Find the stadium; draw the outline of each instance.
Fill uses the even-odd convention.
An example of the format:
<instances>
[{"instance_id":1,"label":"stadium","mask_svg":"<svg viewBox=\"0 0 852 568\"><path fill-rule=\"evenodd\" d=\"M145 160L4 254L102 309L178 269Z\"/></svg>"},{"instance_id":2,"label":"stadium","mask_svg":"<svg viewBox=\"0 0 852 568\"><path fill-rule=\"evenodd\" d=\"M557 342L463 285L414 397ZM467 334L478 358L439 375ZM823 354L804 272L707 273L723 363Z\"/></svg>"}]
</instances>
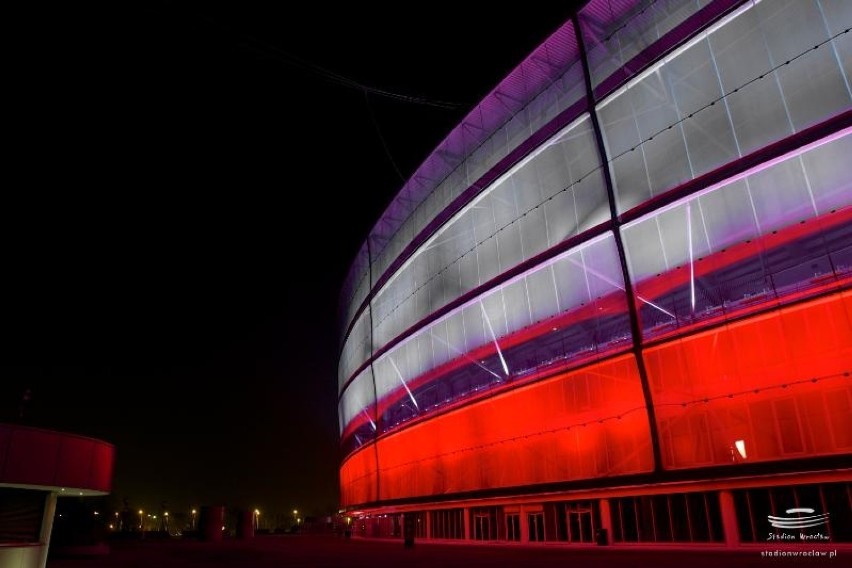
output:
<instances>
[{"instance_id":1,"label":"stadium","mask_svg":"<svg viewBox=\"0 0 852 568\"><path fill-rule=\"evenodd\" d=\"M731 547L763 542L791 509L793 520L809 509L821 522L819 529L832 543L852 543L852 89L852 3L840 0L589 0L495 87L449 134L403 186L376 224L354 260L342 290L338 406L341 442L340 492L354 535L399 538L407 526L418 539L621 544L683 543Z\"/></svg>"}]
</instances>

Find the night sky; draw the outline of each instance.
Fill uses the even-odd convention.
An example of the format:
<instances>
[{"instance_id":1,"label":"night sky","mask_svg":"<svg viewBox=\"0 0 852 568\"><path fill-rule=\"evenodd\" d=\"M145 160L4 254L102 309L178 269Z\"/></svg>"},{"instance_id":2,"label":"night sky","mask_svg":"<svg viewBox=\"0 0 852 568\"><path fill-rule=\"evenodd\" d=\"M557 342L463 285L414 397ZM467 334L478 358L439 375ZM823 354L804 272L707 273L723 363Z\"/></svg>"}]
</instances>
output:
<instances>
[{"instance_id":1,"label":"night sky","mask_svg":"<svg viewBox=\"0 0 852 568\"><path fill-rule=\"evenodd\" d=\"M570 15L570 2L510 12L487 6L459 9L459 4L401 4L392 12L361 4L302 3L297 17L280 3L264 2L262 7L156 1L98 11L66 6L58 12L45 7L15 16L10 67L4 80L6 147L2 218L0 420L17 422L22 392L32 390L23 422L103 438L118 447L113 497L150 509L165 500L173 510L211 503L319 513L337 508L337 302L346 269L372 224L407 177L474 104ZM358 84L411 97L454 103L447 108L364 93Z\"/></svg>"}]
</instances>

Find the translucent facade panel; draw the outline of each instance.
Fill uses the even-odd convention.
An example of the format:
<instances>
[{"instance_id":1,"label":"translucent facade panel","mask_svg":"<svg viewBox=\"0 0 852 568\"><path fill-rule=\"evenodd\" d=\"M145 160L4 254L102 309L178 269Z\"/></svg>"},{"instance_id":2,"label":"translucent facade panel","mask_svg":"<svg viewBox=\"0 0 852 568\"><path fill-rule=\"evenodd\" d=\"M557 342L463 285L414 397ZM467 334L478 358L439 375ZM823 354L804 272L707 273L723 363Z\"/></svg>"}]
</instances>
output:
<instances>
[{"instance_id":1,"label":"translucent facade panel","mask_svg":"<svg viewBox=\"0 0 852 568\"><path fill-rule=\"evenodd\" d=\"M526 280L526 292L529 299L529 308L532 321L538 322L560 311L558 301L552 266L542 269L531 274Z\"/></svg>"},{"instance_id":2,"label":"translucent facade panel","mask_svg":"<svg viewBox=\"0 0 852 568\"><path fill-rule=\"evenodd\" d=\"M710 466L848 453L852 450L852 387L846 377L852 357L852 294L844 292L784 308L768 314L677 340L646 350L644 355L657 419L664 467L672 469Z\"/></svg>"},{"instance_id":3,"label":"translucent facade panel","mask_svg":"<svg viewBox=\"0 0 852 568\"><path fill-rule=\"evenodd\" d=\"M579 12L581 30L587 51L593 87L597 87L612 75L627 76L630 71L624 68L631 60L702 7L702 2L695 0L638 0L626 2L622 0L593 0Z\"/></svg>"},{"instance_id":4,"label":"translucent facade panel","mask_svg":"<svg viewBox=\"0 0 852 568\"><path fill-rule=\"evenodd\" d=\"M847 167L841 167L852 155L852 136L846 136L829 144L825 144L802 155L801 159L807 174L807 180L815 201L815 206L819 214L825 214L849 204L849 197L852 192L852 178Z\"/></svg>"},{"instance_id":5,"label":"translucent facade panel","mask_svg":"<svg viewBox=\"0 0 852 568\"><path fill-rule=\"evenodd\" d=\"M793 133L777 78L775 74L753 82L726 96L726 103L735 132L740 154L744 155L762 147L775 140L783 138Z\"/></svg>"},{"instance_id":6,"label":"translucent facade panel","mask_svg":"<svg viewBox=\"0 0 852 568\"><path fill-rule=\"evenodd\" d=\"M552 45L542 46L476 108L464 120L435 151L418 171L371 233L374 257L372 267L374 281L380 278L417 234L454 200L538 130L563 111L584 99L585 93L582 69L571 23L567 21L550 40L558 37ZM424 169L431 175L417 176ZM525 93L519 100L518 93Z\"/></svg>"},{"instance_id":7,"label":"translucent facade panel","mask_svg":"<svg viewBox=\"0 0 852 568\"><path fill-rule=\"evenodd\" d=\"M817 50L810 51L801 57L801 62L797 65L786 65L778 70L778 81L783 91L790 120L797 131L821 121L828 112L839 114L850 107L850 91L843 73L838 71L838 58L831 46L824 46Z\"/></svg>"},{"instance_id":8,"label":"translucent facade panel","mask_svg":"<svg viewBox=\"0 0 852 568\"><path fill-rule=\"evenodd\" d=\"M630 223L622 228L630 274L633 281L645 339L654 338L684 327L718 321L770 303L784 302L844 285L849 279L849 251L852 246L852 190L852 179L844 157L851 155L852 130L848 129L753 169L730 181L716 185Z\"/></svg>"},{"instance_id":9,"label":"translucent facade panel","mask_svg":"<svg viewBox=\"0 0 852 568\"><path fill-rule=\"evenodd\" d=\"M361 247L349 269L341 291L339 311L340 327L345 331L351 323L358 310L368 295L370 286L369 277L369 263L367 247L365 242Z\"/></svg>"},{"instance_id":10,"label":"translucent facade panel","mask_svg":"<svg viewBox=\"0 0 852 568\"><path fill-rule=\"evenodd\" d=\"M716 168L852 108L852 95L839 53L840 43L848 34L832 37L818 1L781 0L745 4L639 75L598 106L619 212L624 212L657 195Z\"/></svg>"},{"instance_id":11,"label":"translucent facade panel","mask_svg":"<svg viewBox=\"0 0 852 568\"><path fill-rule=\"evenodd\" d=\"M340 469L340 496L341 504L345 506L376 501L378 496L377 491L377 471L376 450L375 446L371 445L348 456L343 462Z\"/></svg>"},{"instance_id":12,"label":"translucent facade panel","mask_svg":"<svg viewBox=\"0 0 852 568\"><path fill-rule=\"evenodd\" d=\"M839 60L844 71L844 76L848 85L852 79L852 34L847 32L833 40L832 45L833 49Z\"/></svg>"},{"instance_id":13,"label":"translucent facade panel","mask_svg":"<svg viewBox=\"0 0 852 568\"><path fill-rule=\"evenodd\" d=\"M530 301L525 279L522 279L503 287L501 292L503 296L508 327L512 330L517 330L526 327L532 323L530 309Z\"/></svg>"},{"instance_id":14,"label":"translucent facade panel","mask_svg":"<svg viewBox=\"0 0 852 568\"><path fill-rule=\"evenodd\" d=\"M687 143L689 163L693 176L698 176L736 159L739 154L729 111L720 103L703 110L681 124Z\"/></svg>"},{"instance_id":15,"label":"translucent facade panel","mask_svg":"<svg viewBox=\"0 0 852 568\"><path fill-rule=\"evenodd\" d=\"M609 215L608 204L590 120L583 116L545 143L490 186L449 221L417 251L381 290L373 301L376 350L428 315L473 289L563 240L606 221Z\"/></svg>"},{"instance_id":16,"label":"translucent facade panel","mask_svg":"<svg viewBox=\"0 0 852 568\"><path fill-rule=\"evenodd\" d=\"M839 34L849 27L849 22L852 21L852 6L845 0L819 0L818 5L830 35L835 36Z\"/></svg>"},{"instance_id":17,"label":"translucent facade panel","mask_svg":"<svg viewBox=\"0 0 852 568\"><path fill-rule=\"evenodd\" d=\"M338 389L341 391L346 383L363 363L368 360L371 355L370 344L370 312L368 307L359 317L352 329L343 346L339 362L338 375Z\"/></svg>"},{"instance_id":18,"label":"translucent facade panel","mask_svg":"<svg viewBox=\"0 0 852 568\"><path fill-rule=\"evenodd\" d=\"M534 378L536 373L552 365L569 366L584 363L627 348L630 344L629 325L623 281L613 235L608 233L554 258L474 299L404 340L374 362L379 413L378 430L386 431L449 404L474 396L483 391L500 389L517 381Z\"/></svg>"},{"instance_id":19,"label":"translucent facade panel","mask_svg":"<svg viewBox=\"0 0 852 568\"><path fill-rule=\"evenodd\" d=\"M368 367L358 375L344 391L341 396L338 405L338 414L342 445L344 449L344 455L373 440L376 434L377 429L375 417L375 400L372 369Z\"/></svg>"},{"instance_id":20,"label":"translucent facade panel","mask_svg":"<svg viewBox=\"0 0 852 568\"><path fill-rule=\"evenodd\" d=\"M585 479L651 471L653 467L648 420L642 400L642 391L634 359L628 355L525 386L414 425L378 441L380 499L397 499L483 489Z\"/></svg>"}]
</instances>

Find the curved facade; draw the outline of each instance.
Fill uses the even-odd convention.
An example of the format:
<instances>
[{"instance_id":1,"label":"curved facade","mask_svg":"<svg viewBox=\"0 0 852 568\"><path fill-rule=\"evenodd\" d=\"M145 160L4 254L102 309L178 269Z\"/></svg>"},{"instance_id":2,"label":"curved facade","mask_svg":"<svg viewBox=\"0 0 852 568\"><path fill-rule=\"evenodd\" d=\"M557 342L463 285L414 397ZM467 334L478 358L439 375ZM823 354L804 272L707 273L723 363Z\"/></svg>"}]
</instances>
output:
<instances>
[{"instance_id":1,"label":"curved facade","mask_svg":"<svg viewBox=\"0 0 852 568\"><path fill-rule=\"evenodd\" d=\"M111 490L115 451L112 445L102 441L71 434L11 424L0 424L0 566L7 568L45 568L56 506L57 497L82 497L107 495Z\"/></svg>"},{"instance_id":2,"label":"curved facade","mask_svg":"<svg viewBox=\"0 0 852 568\"><path fill-rule=\"evenodd\" d=\"M342 293L339 413L342 452L341 499L365 534L395 534L409 514L420 537L586 542L603 533L614 542L739 542L763 540L766 517L785 505L832 507L834 541L852 541L852 495L849 462L852 446L852 90L852 3L841 0L590 0L508 76L454 129L412 177L377 223L352 266ZM672 511L684 511L689 533L680 533Z\"/></svg>"}]
</instances>

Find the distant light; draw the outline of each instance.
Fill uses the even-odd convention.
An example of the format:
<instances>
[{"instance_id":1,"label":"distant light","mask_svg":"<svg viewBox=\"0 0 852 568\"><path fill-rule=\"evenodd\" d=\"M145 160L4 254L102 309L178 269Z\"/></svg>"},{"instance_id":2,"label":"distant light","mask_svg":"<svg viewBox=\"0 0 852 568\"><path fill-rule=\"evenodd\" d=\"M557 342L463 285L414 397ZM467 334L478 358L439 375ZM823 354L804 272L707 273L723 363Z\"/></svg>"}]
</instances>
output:
<instances>
[{"instance_id":1,"label":"distant light","mask_svg":"<svg viewBox=\"0 0 852 568\"><path fill-rule=\"evenodd\" d=\"M298 510L294 509L293 512L294 515L298 515Z\"/></svg>"},{"instance_id":2,"label":"distant light","mask_svg":"<svg viewBox=\"0 0 852 568\"><path fill-rule=\"evenodd\" d=\"M197 510L196 509L192 509L191 512L194 516L197 512Z\"/></svg>"},{"instance_id":3,"label":"distant light","mask_svg":"<svg viewBox=\"0 0 852 568\"><path fill-rule=\"evenodd\" d=\"M736 440L735 442L735 446L738 452L743 459L746 459L747 457L746 449L744 440Z\"/></svg>"},{"instance_id":4,"label":"distant light","mask_svg":"<svg viewBox=\"0 0 852 568\"><path fill-rule=\"evenodd\" d=\"M119 517L119 512L116 511L114 514L114 515L116 518Z\"/></svg>"},{"instance_id":5,"label":"distant light","mask_svg":"<svg viewBox=\"0 0 852 568\"><path fill-rule=\"evenodd\" d=\"M155 519L158 517L155 515L153 515L152 518Z\"/></svg>"},{"instance_id":6,"label":"distant light","mask_svg":"<svg viewBox=\"0 0 852 568\"><path fill-rule=\"evenodd\" d=\"M114 529L114 525L113 524L109 524L109 529L112 530Z\"/></svg>"},{"instance_id":7,"label":"distant light","mask_svg":"<svg viewBox=\"0 0 852 568\"><path fill-rule=\"evenodd\" d=\"M65 488L61 488L60 491L63 492L65 491Z\"/></svg>"},{"instance_id":8,"label":"distant light","mask_svg":"<svg viewBox=\"0 0 852 568\"><path fill-rule=\"evenodd\" d=\"M60 513L58 516L61 518L63 515Z\"/></svg>"},{"instance_id":9,"label":"distant light","mask_svg":"<svg viewBox=\"0 0 852 568\"><path fill-rule=\"evenodd\" d=\"M222 527L221 527L222 532L223 531L227 528L223 525Z\"/></svg>"},{"instance_id":10,"label":"distant light","mask_svg":"<svg viewBox=\"0 0 852 568\"><path fill-rule=\"evenodd\" d=\"M166 512L165 511L164 516L168 517L170 515L168 514L170 513Z\"/></svg>"},{"instance_id":11,"label":"distant light","mask_svg":"<svg viewBox=\"0 0 852 568\"><path fill-rule=\"evenodd\" d=\"M138 512L139 515L143 515L143 510L140 509Z\"/></svg>"},{"instance_id":12,"label":"distant light","mask_svg":"<svg viewBox=\"0 0 852 568\"><path fill-rule=\"evenodd\" d=\"M82 490L81 492L80 490L79 495L82 496L83 494Z\"/></svg>"},{"instance_id":13,"label":"distant light","mask_svg":"<svg viewBox=\"0 0 852 568\"><path fill-rule=\"evenodd\" d=\"M98 511L94 511L94 515L97 516L99 515L99 512Z\"/></svg>"},{"instance_id":14,"label":"distant light","mask_svg":"<svg viewBox=\"0 0 852 568\"><path fill-rule=\"evenodd\" d=\"M259 508L258 510L257 507L254 511L254 514L259 516L260 514Z\"/></svg>"},{"instance_id":15,"label":"distant light","mask_svg":"<svg viewBox=\"0 0 852 568\"><path fill-rule=\"evenodd\" d=\"M558 328L557 327L553 327L552 330L553 331L557 331Z\"/></svg>"}]
</instances>

